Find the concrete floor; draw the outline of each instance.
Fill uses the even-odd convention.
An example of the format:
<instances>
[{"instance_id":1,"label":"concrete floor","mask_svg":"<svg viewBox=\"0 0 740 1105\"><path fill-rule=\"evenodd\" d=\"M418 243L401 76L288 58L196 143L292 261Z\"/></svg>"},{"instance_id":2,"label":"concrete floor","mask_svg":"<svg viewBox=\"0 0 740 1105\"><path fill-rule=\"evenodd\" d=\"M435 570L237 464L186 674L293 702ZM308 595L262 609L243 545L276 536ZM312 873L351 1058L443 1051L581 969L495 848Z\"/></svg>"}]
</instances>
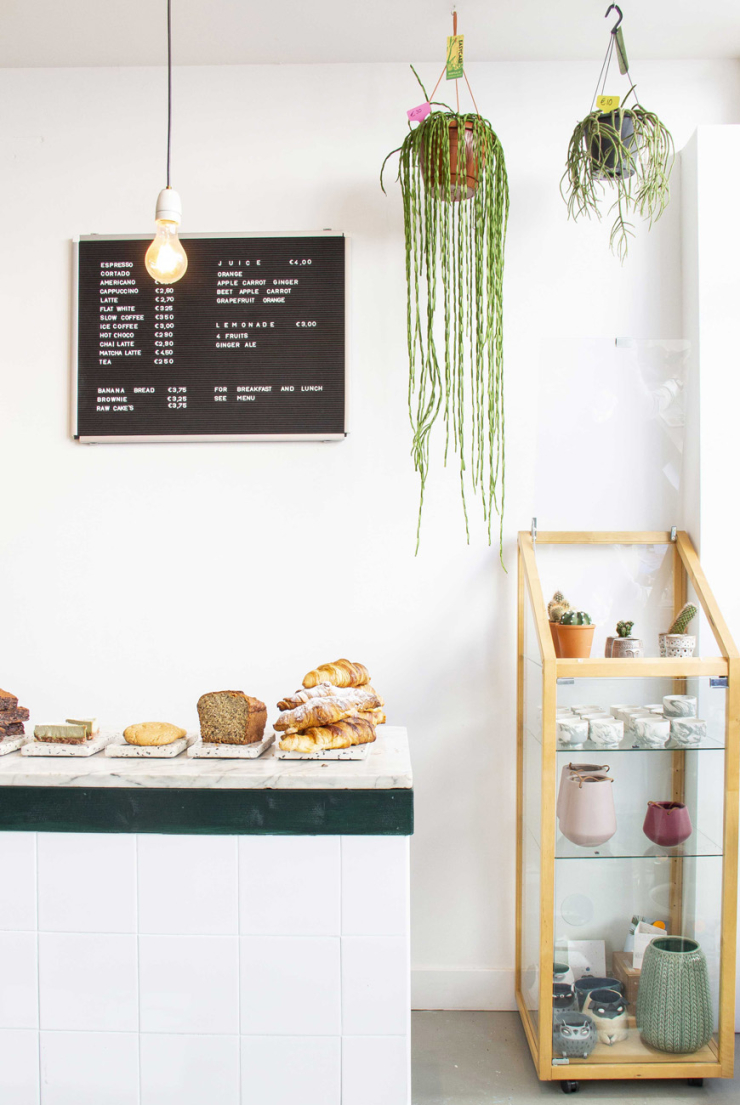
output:
<instances>
[{"instance_id":1,"label":"concrete floor","mask_svg":"<svg viewBox=\"0 0 740 1105\"><path fill-rule=\"evenodd\" d=\"M556 1083L541 1083L536 1077L518 1014L505 1012L435 1012L420 1011L412 1013L412 1105L528 1105L548 1098L553 1102L620 1101L635 1105L651 1103L658 1105L740 1105L740 1036L736 1037L736 1074L733 1080L706 1080L703 1088L689 1087L685 1080L667 1081L582 1082L578 1095L564 1095Z\"/></svg>"}]
</instances>

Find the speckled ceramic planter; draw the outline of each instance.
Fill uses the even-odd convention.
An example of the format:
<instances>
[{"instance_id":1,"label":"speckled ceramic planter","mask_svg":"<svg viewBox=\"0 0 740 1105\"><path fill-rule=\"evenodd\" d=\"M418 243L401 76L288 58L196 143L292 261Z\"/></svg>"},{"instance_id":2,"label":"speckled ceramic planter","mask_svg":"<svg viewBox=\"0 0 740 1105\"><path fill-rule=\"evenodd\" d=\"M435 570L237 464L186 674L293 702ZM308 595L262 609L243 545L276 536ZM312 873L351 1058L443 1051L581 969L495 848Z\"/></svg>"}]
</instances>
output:
<instances>
[{"instance_id":1,"label":"speckled ceramic planter","mask_svg":"<svg viewBox=\"0 0 740 1105\"><path fill-rule=\"evenodd\" d=\"M696 645L696 636L685 634L667 634L665 639L666 645L666 653L669 658L688 658L693 656Z\"/></svg>"},{"instance_id":2,"label":"speckled ceramic planter","mask_svg":"<svg viewBox=\"0 0 740 1105\"><path fill-rule=\"evenodd\" d=\"M619 637L613 641L611 655L612 658L640 658L644 656L644 650L641 639L632 637L623 638Z\"/></svg>"},{"instance_id":3,"label":"speckled ceramic planter","mask_svg":"<svg viewBox=\"0 0 740 1105\"><path fill-rule=\"evenodd\" d=\"M697 1051L708 1043L713 1034L713 1019L706 959L697 941L677 936L657 937L650 943L645 952L639 984L636 1016L638 1028L645 1043L663 1052L685 1054Z\"/></svg>"}]
</instances>

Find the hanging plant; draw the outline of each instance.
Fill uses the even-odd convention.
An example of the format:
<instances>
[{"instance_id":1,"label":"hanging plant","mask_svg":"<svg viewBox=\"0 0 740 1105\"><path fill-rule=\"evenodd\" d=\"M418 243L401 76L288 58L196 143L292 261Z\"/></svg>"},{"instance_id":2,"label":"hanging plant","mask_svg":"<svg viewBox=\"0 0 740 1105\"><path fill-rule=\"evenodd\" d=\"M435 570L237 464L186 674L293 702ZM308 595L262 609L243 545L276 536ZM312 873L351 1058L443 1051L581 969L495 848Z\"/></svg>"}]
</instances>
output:
<instances>
[{"instance_id":1,"label":"hanging plant","mask_svg":"<svg viewBox=\"0 0 740 1105\"><path fill-rule=\"evenodd\" d=\"M627 255L630 236L634 235L633 217L638 216L648 221L649 227L659 218L669 203L670 195L669 182L674 160L674 144L670 133L658 117L639 104L633 83L620 106L620 97L603 95L612 58L616 51L620 73L628 75L629 66L621 28L622 12L616 4L610 4L606 16L615 8L620 17L610 33L610 40L590 112L575 128L569 144L565 173L561 182L561 192L567 204L569 216L576 220L581 216L602 216L600 205L605 196L613 197L608 213L615 215L610 234L610 246L623 263ZM632 94L635 100L631 107L624 106Z\"/></svg>"},{"instance_id":2,"label":"hanging plant","mask_svg":"<svg viewBox=\"0 0 740 1105\"><path fill-rule=\"evenodd\" d=\"M384 160L400 152L399 178L403 200L406 258L409 377L408 402L413 433L412 456L421 484L416 546L418 552L425 487L429 470L432 432L441 418L444 429L444 464L451 448L458 457L466 533L469 541L466 475L481 502L490 544L494 515L499 517L499 549L501 555L504 495L503 307L502 294L505 237L509 203L507 175L502 147L489 122L480 115L465 74L475 113L460 113L458 92L457 110L433 99L444 72L430 98L412 66L425 98L424 104L409 113L409 132L402 145ZM453 38L448 40L448 74L451 43L460 43L453 14Z\"/></svg>"}]
</instances>

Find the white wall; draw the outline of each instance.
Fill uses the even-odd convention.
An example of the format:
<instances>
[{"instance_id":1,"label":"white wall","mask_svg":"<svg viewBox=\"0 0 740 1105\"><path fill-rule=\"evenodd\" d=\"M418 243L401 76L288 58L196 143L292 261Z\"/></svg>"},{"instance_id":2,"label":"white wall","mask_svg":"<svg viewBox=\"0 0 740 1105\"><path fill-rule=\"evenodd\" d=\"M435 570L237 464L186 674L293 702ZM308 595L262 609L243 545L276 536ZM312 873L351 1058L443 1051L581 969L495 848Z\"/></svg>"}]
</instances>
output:
<instances>
[{"instance_id":1,"label":"white wall","mask_svg":"<svg viewBox=\"0 0 740 1105\"><path fill-rule=\"evenodd\" d=\"M542 527L601 524L604 473L613 473L614 437L590 435L585 465L561 468L561 492L554 500L534 501L536 451L557 455L562 419L536 416L538 381L553 348L577 350L582 339L681 337L680 204L675 202L649 237L640 229L624 269L608 253L608 225L568 225L558 187L570 131L589 106L595 73L593 64L518 64L469 67L478 102L504 141L512 196L506 277L507 417L508 421L506 555L511 574L504 576L476 521L472 546L465 545L456 473L431 473L420 556L414 557L417 487L409 456L406 396L404 277L400 195L383 196L376 181L380 162L404 134L405 110L421 99L410 70L400 65L188 69L176 71L173 183L183 195L186 229L200 232L342 229L353 237L352 432L346 443L79 447L68 438L71 237L83 232L128 233L148 231L164 168L164 75L162 70L42 70L1 72L3 171L0 175L2 354L0 365L0 571L3 599L0 679L40 716L56 718L81 710L124 723L153 716L192 723L198 694L221 687L239 687L273 704L318 662L344 654L367 662L388 703L389 719L410 728L416 775L417 831L413 844L413 952L418 1003L502 1007L511 1003L514 874L515 534L537 513ZM639 93L670 125L679 149L698 124L740 119L740 67L733 63L641 63ZM612 480L609 519L614 528L653 527L649 496ZM559 356L564 415L570 405L568 357Z\"/></svg>"}]
</instances>

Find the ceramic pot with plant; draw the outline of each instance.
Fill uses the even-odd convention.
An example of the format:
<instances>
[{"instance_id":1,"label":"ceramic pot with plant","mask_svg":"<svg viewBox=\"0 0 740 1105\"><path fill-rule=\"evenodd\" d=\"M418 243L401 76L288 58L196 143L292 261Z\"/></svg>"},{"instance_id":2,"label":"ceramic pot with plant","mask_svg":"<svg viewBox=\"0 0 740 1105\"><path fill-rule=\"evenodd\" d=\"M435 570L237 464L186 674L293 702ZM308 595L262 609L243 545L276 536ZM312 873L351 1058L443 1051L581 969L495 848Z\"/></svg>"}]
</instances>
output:
<instances>
[{"instance_id":1,"label":"ceramic pot with plant","mask_svg":"<svg viewBox=\"0 0 740 1105\"><path fill-rule=\"evenodd\" d=\"M425 102L407 113L409 129L401 145L386 158L381 169L381 188L386 161L398 152L400 156L398 177L403 201L407 286L407 324L409 371L408 399L412 432L411 453L420 484L417 541L418 548L424 492L430 466L435 424L444 423L450 453L457 453L464 521L469 536L466 496L478 496L490 544L497 514L499 554L503 558L504 454L503 272L509 201L507 173L502 145L490 122L480 114L471 93L473 111L465 111L433 99L445 73L444 69L430 96L413 68ZM447 444L441 449L447 462Z\"/></svg>"},{"instance_id":2,"label":"ceramic pot with plant","mask_svg":"<svg viewBox=\"0 0 740 1105\"><path fill-rule=\"evenodd\" d=\"M649 801L643 828L644 834L654 843L659 846L668 848L677 846L686 840L691 834L693 830L688 809L684 803L671 801Z\"/></svg>"},{"instance_id":3,"label":"ceramic pot with plant","mask_svg":"<svg viewBox=\"0 0 740 1105\"><path fill-rule=\"evenodd\" d=\"M571 218L602 216L602 203L607 205L608 215L614 217L610 238L611 248L623 262L627 255L629 240L634 234L633 218L640 216L651 226L662 215L670 199L669 181L674 161L674 144L670 133L655 113L649 111L639 102L633 82L624 98L604 94L612 58L616 52L620 73L629 79L629 66L621 26L621 11L618 22L612 29L600 80L589 114L577 124L571 138L567 154L566 169L561 182L561 192ZM630 107L625 105L634 93L634 100Z\"/></svg>"},{"instance_id":4,"label":"ceramic pot with plant","mask_svg":"<svg viewBox=\"0 0 740 1105\"><path fill-rule=\"evenodd\" d=\"M633 621L618 621L616 628L617 635L612 642L611 658L640 658L645 655L641 639L633 636L631 631L634 625Z\"/></svg>"},{"instance_id":5,"label":"ceramic pot with plant","mask_svg":"<svg viewBox=\"0 0 740 1105\"><path fill-rule=\"evenodd\" d=\"M556 591L548 604L547 608L550 630L556 657L561 656L557 630L557 626L561 619L563 614L570 610L570 605L564 595L560 591Z\"/></svg>"},{"instance_id":6,"label":"ceramic pot with plant","mask_svg":"<svg viewBox=\"0 0 740 1105\"><path fill-rule=\"evenodd\" d=\"M661 657L681 657L686 658L692 656L696 646L696 636L687 634L686 630L699 611L697 606L689 602L684 605L676 616L668 632L659 634L659 652Z\"/></svg>"},{"instance_id":7,"label":"ceramic pot with plant","mask_svg":"<svg viewBox=\"0 0 740 1105\"><path fill-rule=\"evenodd\" d=\"M582 611L568 610L562 616L556 628L557 632L560 656L564 658L588 658L590 654L595 626L592 623L590 615Z\"/></svg>"}]
</instances>

